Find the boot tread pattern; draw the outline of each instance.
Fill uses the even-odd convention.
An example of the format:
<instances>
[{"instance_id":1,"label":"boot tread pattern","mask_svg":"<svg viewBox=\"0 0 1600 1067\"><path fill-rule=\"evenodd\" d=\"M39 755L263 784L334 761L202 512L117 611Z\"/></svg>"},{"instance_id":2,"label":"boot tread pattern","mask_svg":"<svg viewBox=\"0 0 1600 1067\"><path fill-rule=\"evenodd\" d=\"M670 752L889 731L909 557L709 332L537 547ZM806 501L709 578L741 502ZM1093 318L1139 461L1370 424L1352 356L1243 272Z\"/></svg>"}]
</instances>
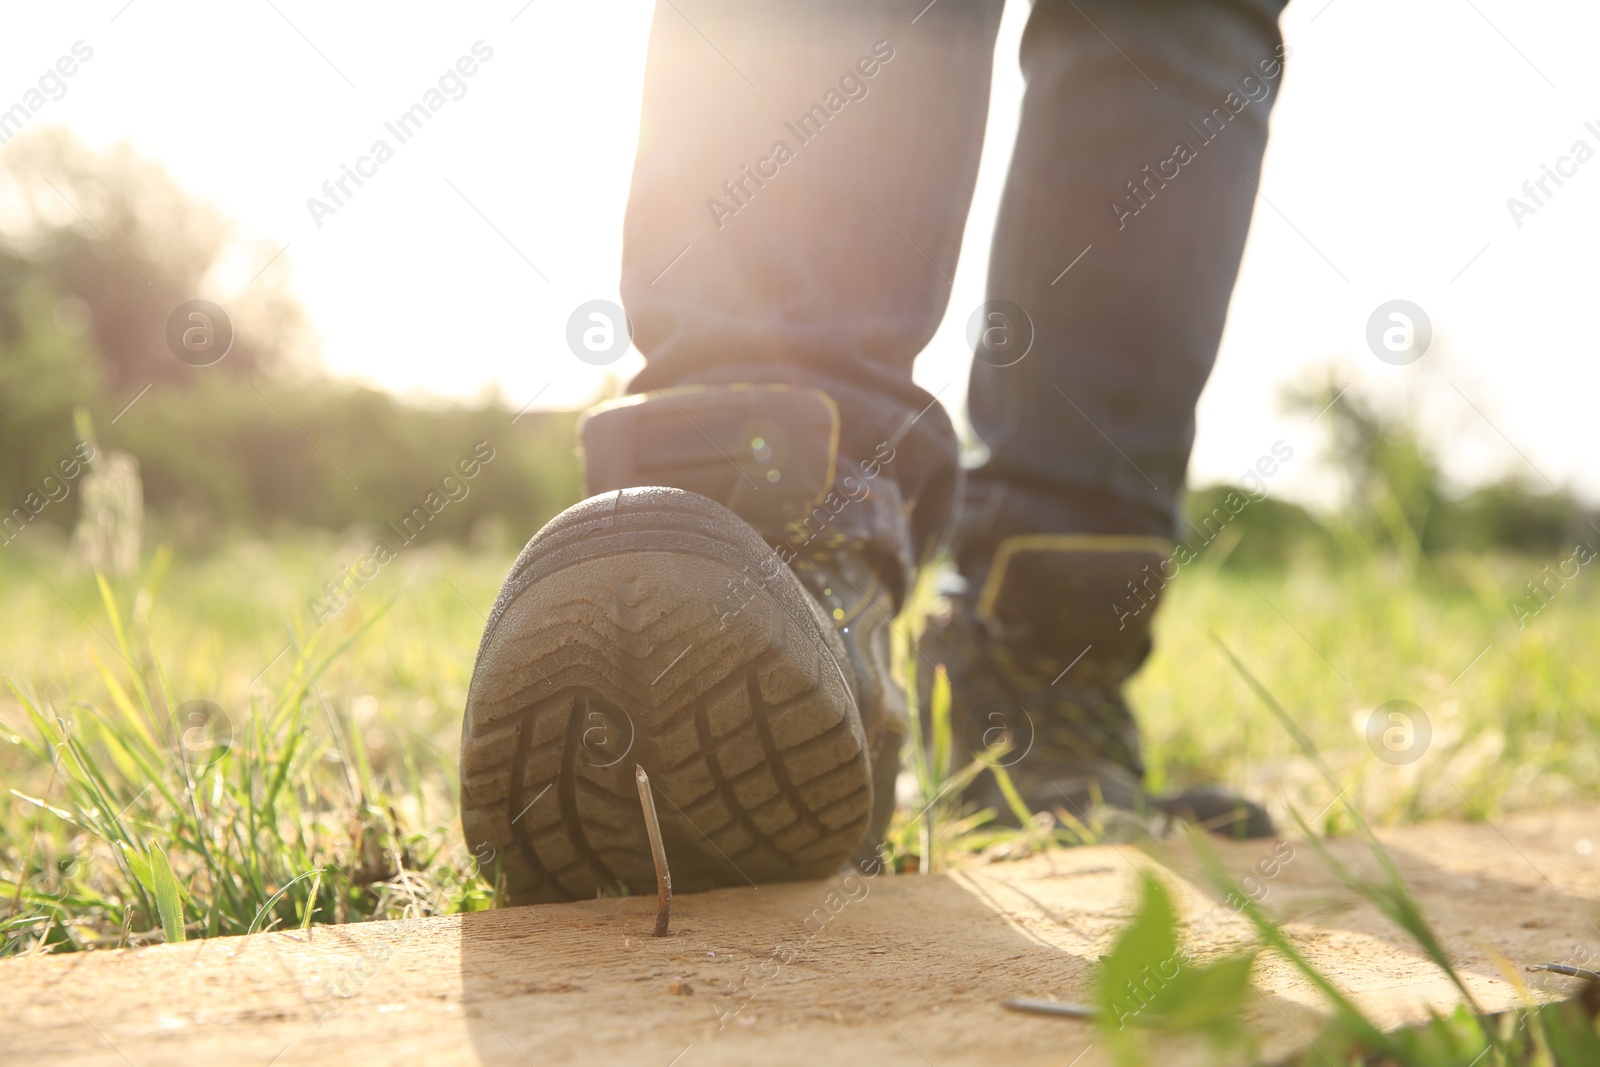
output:
<instances>
[{"instance_id":1,"label":"boot tread pattern","mask_svg":"<svg viewBox=\"0 0 1600 1067\"><path fill-rule=\"evenodd\" d=\"M676 891L830 875L844 862L868 830L874 796L866 741L834 636L786 569L755 588L734 618L706 592L743 577L767 550L748 527L723 529L735 517L708 500L677 492L645 522L648 506L573 509L536 537L513 570L479 650L462 736L462 808L467 840L482 862L491 853L507 875L513 904L591 898L602 891L652 895L656 884L634 776L635 764L644 766L653 784ZM564 537L563 522L588 527L583 538ZM709 537L724 542L717 552L698 542Z\"/></svg>"}]
</instances>

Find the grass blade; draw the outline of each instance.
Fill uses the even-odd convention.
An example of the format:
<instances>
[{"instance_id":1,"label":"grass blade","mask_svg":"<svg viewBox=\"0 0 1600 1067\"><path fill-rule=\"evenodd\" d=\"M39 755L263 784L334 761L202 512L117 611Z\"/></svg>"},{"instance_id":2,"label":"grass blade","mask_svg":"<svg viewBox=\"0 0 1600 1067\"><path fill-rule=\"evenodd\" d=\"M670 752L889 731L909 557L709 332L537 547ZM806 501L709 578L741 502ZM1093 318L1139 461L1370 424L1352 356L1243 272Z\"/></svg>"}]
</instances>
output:
<instances>
[{"instance_id":1,"label":"grass blade","mask_svg":"<svg viewBox=\"0 0 1600 1067\"><path fill-rule=\"evenodd\" d=\"M326 868L319 866L292 879L268 898L257 912L246 932L252 935L258 931L258 925L264 917L268 915L275 903L296 884L306 879L316 877L319 881Z\"/></svg>"},{"instance_id":2,"label":"grass blade","mask_svg":"<svg viewBox=\"0 0 1600 1067\"><path fill-rule=\"evenodd\" d=\"M935 781L941 781L948 776L952 757L952 695L947 670L943 664L936 668L931 690L930 707L932 742L932 775Z\"/></svg>"},{"instance_id":3,"label":"grass blade","mask_svg":"<svg viewBox=\"0 0 1600 1067\"><path fill-rule=\"evenodd\" d=\"M148 866L151 883L164 933L168 943L177 943L185 940L183 912L183 894L166 856L159 845L151 844L149 853Z\"/></svg>"}]
</instances>

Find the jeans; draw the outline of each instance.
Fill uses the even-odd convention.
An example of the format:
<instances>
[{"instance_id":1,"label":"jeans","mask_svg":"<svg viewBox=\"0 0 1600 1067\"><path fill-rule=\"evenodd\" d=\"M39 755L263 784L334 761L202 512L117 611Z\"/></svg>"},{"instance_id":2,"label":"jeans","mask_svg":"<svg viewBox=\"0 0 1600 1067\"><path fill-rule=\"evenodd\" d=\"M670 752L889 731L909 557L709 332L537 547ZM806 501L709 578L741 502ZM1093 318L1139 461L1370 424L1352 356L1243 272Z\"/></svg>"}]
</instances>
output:
<instances>
[{"instance_id":1,"label":"jeans","mask_svg":"<svg viewBox=\"0 0 1600 1067\"><path fill-rule=\"evenodd\" d=\"M632 391L714 382L788 382L821 387L840 404L844 454L863 458L883 439L899 443L895 471L925 544L936 539L956 501L957 442L947 414L911 378L912 363L945 314L983 140L1000 0L675 0L657 6L649 46L639 148L625 223L622 294L645 365ZM1194 431L1194 406L1214 360L1253 207L1270 109L1282 80L1281 0L1035 0L1021 46L1026 95L991 254L987 304L976 312L969 415L988 457L967 475L969 513L988 513L960 543L1035 531L1173 535ZM1002 506L1007 495L1039 506Z\"/></svg>"}]
</instances>

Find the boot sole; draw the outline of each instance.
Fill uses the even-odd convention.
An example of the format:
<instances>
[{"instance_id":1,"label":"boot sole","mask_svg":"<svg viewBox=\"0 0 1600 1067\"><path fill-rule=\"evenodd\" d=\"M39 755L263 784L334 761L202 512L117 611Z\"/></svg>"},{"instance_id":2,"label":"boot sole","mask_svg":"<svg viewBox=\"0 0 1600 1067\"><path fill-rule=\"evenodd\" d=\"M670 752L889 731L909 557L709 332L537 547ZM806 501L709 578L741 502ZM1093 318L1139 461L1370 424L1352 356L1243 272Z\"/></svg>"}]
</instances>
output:
<instances>
[{"instance_id":1,"label":"boot sole","mask_svg":"<svg viewBox=\"0 0 1600 1067\"><path fill-rule=\"evenodd\" d=\"M521 552L494 606L480 646L466 706L461 751L461 799L466 840L485 870L497 861L506 875L512 904L582 899L608 892L653 893L656 884L634 768L643 766L653 783L673 884L678 891L826 876L839 868L866 833L874 804L870 758L839 638L815 602L751 527L726 508L697 494L666 488L628 489L583 501L548 523Z\"/></svg>"}]
</instances>

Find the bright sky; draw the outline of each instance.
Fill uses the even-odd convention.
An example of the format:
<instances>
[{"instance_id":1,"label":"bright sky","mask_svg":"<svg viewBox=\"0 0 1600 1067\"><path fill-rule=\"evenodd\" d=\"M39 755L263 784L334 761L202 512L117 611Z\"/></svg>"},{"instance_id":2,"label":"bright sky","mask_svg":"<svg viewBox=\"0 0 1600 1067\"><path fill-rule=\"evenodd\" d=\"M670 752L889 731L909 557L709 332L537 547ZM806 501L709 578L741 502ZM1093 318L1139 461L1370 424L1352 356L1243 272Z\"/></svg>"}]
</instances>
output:
<instances>
[{"instance_id":1,"label":"bright sky","mask_svg":"<svg viewBox=\"0 0 1600 1067\"><path fill-rule=\"evenodd\" d=\"M597 391L606 373L631 374L637 353L606 369L580 363L565 346L566 319L581 302L616 296L622 214L630 175L651 2L647 0L543 1L410 7L253 0L230 4L111 0L96 4L13 6L0 45L0 107L11 106L80 39L94 52L31 123L65 125L96 148L125 140L284 254L269 269L288 273L323 340L323 360L333 371L402 391L469 397L498 382L517 405L578 406ZM1273 401L1281 385L1330 360L1422 412L1454 475L1472 481L1517 469L1600 499L1594 409L1600 385L1593 317L1599 290L1600 158L1579 166L1518 228L1505 202L1582 140L1600 151L1600 72L1592 58L1600 8L1577 0L1531 4L1505 0L1293 0L1283 22L1294 53L1278 103L1256 217L1216 371L1202 400L1192 480L1233 479L1281 437L1299 449L1273 489L1301 498L1326 496L1310 461L1318 439L1303 417L1280 417ZM965 319L982 300L987 248L1022 89L1015 53L1028 6L1010 0L999 48L990 133L949 314L916 376L959 409L966 361ZM492 51L453 100L319 230L305 204L481 39ZM1432 318L1434 346L1418 364L1396 367L1375 359L1364 340L1371 312L1389 299L1412 300Z\"/></svg>"}]
</instances>

